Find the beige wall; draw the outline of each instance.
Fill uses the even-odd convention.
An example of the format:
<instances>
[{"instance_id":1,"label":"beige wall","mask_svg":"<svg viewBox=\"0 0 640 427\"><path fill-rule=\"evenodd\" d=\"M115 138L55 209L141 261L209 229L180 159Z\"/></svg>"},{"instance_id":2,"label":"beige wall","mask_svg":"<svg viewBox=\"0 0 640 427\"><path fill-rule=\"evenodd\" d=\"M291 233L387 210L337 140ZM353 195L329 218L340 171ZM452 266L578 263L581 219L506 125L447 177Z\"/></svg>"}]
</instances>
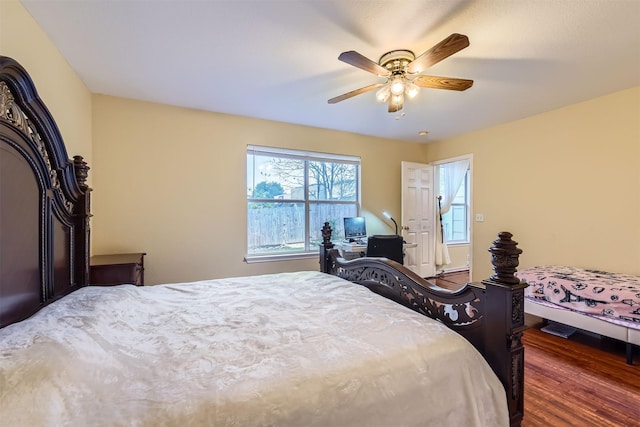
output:
<instances>
[{"instance_id":1,"label":"beige wall","mask_svg":"<svg viewBox=\"0 0 640 427\"><path fill-rule=\"evenodd\" d=\"M16 0L0 0L0 55L11 57L20 63L29 73L34 82L39 95L47 106L56 121L65 142L69 156L82 155L88 163L92 165L92 122L91 118L92 98L87 88L39 26L35 22L23 6Z\"/></svg>"},{"instance_id":2,"label":"beige wall","mask_svg":"<svg viewBox=\"0 0 640 427\"><path fill-rule=\"evenodd\" d=\"M454 245L450 245L448 248L451 263L447 265L440 267L446 271L453 271L458 270L465 269L469 267L470 256L469 245L467 244L458 244Z\"/></svg>"},{"instance_id":3,"label":"beige wall","mask_svg":"<svg viewBox=\"0 0 640 427\"><path fill-rule=\"evenodd\" d=\"M400 161L434 161L474 153L473 201L474 213L483 213L486 221L473 224L472 260L474 281L491 275L487 247L501 229L513 232L523 251L521 267L547 263L566 264L640 274L640 87L438 143L426 145L410 144L323 130L143 103L91 94L44 33L17 0L0 0L0 54L16 59L29 71L41 96L55 118L65 140L69 155L82 154L92 167L90 182L94 190L93 253L147 250L147 278L149 283L190 280L211 277L318 268L316 259L248 265L244 263L246 218L244 194L245 148L247 144L278 146L360 155L363 163L363 207L371 233L388 233L392 228L379 214L384 209L400 217Z\"/></svg>"},{"instance_id":4,"label":"beige wall","mask_svg":"<svg viewBox=\"0 0 640 427\"><path fill-rule=\"evenodd\" d=\"M473 223L473 280L487 278L491 273L487 248L501 230L511 231L523 252L521 259L521 268L543 264L562 264L636 274L640 272L640 87L628 90L445 141L428 145L428 157L430 162L473 152L473 213L484 213L484 222Z\"/></svg>"},{"instance_id":5,"label":"beige wall","mask_svg":"<svg viewBox=\"0 0 640 427\"><path fill-rule=\"evenodd\" d=\"M293 148L361 156L363 208L370 234L392 232L380 213L384 210L400 213L400 161L426 162L426 146L326 130L186 109L105 96L94 95L94 116L93 246L95 254L128 251L147 251L145 278L148 284L319 268L317 259L247 264L243 260L246 249L246 148L248 144Z\"/></svg>"}]
</instances>

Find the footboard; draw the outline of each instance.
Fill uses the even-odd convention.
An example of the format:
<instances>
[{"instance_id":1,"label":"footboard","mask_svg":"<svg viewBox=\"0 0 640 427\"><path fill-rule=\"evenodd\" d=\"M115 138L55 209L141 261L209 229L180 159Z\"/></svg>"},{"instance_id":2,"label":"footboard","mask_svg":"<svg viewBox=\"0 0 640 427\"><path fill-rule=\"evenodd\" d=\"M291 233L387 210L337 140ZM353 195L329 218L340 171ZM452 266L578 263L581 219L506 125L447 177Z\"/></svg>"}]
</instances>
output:
<instances>
[{"instance_id":1,"label":"footboard","mask_svg":"<svg viewBox=\"0 0 640 427\"><path fill-rule=\"evenodd\" d=\"M455 291L441 288L419 276L397 262L383 258L361 258L348 261L343 259L330 241L331 231L330 225L326 222L323 231L323 243L320 248L321 270L367 287L375 292L429 317L440 321L463 336L474 345L485 358L505 387L508 400L511 426L519 426L523 418L524 368L524 350L521 339L524 328L524 289L527 285L514 276L521 251L511 239L511 233L502 232L489 250L492 255L494 275L480 283L471 283Z\"/></svg>"}]
</instances>

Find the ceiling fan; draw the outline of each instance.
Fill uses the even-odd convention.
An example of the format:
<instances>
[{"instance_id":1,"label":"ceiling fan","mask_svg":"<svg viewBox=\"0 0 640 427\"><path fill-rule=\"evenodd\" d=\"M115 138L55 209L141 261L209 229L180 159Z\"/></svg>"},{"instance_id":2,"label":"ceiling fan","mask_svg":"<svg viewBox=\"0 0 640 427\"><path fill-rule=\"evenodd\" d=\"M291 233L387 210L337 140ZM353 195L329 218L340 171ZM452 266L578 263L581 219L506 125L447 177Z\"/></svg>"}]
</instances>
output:
<instances>
[{"instance_id":1,"label":"ceiling fan","mask_svg":"<svg viewBox=\"0 0 640 427\"><path fill-rule=\"evenodd\" d=\"M377 63L354 51L342 52L337 59L346 63L385 78L386 82L369 85L346 93L328 100L328 104L334 104L378 88L376 95L377 100L384 103L388 102L388 112L397 112L403 109L405 95L410 98L415 97L421 87L430 88L463 91L473 86L473 80L455 78L420 75L423 70L437 63L470 45L467 36L454 33L416 58L411 50L393 50L382 55Z\"/></svg>"}]
</instances>

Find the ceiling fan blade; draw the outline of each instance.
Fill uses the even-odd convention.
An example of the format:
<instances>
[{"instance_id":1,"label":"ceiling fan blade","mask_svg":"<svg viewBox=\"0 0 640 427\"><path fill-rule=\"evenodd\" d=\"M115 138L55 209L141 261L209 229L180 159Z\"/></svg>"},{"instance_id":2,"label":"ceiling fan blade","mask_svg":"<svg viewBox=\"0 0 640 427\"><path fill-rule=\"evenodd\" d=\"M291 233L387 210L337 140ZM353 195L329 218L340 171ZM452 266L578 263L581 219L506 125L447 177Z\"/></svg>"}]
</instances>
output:
<instances>
[{"instance_id":1,"label":"ceiling fan blade","mask_svg":"<svg viewBox=\"0 0 640 427\"><path fill-rule=\"evenodd\" d=\"M393 96L389 98L388 105L388 112L390 113L397 112L403 109L403 101L404 101L403 97L401 98L399 102L398 101L394 101Z\"/></svg>"},{"instance_id":2,"label":"ceiling fan blade","mask_svg":"<svg viewBox=\"0 0 640 427\"><path fill-rule=\"evenodd\" d=\"M366 92L370 91L384 85L381 83L377 83L379 84L374 84L354 90L328 100L328 104L334 104Z\"/></svg>"},{"instance_id":3,"label":"ceiling fan blade","mask_svg":"<svg viewBox=\"0 0 640 427\"><path fill-rule=\"evenodd\" d=\"M338 58L339 60L368 72L381 76L388 76L391 72L385 68L381 66L377 63L367 58L359 53L355 51L348 51L340 54Z\"/></svg>"},{"instance_id":4,"label":"ceiling fan blade","mask_svg":"<svg viewBox=\"0 0 640 427\"><path fill-rule=\"evenodd\" d=\"M422 75L413 80L413 83L421 87L440 89L463 91L469 88L473 85L473 80L454 78L431 76Z\"/></svg>"},{"instance_id":5,"label":"ceiling fan blade","mask_svg":"<svg viewBox=\"0 0 640 427\"><path fill-rule=\"evenodd\" d=\"M407 68L407 72L413 74L422 72L425 69L439 62L457 52L469 46L469 41L467 36L455 33L454 33L425 52L408 64Z\"/></svg>"}]
</instances>

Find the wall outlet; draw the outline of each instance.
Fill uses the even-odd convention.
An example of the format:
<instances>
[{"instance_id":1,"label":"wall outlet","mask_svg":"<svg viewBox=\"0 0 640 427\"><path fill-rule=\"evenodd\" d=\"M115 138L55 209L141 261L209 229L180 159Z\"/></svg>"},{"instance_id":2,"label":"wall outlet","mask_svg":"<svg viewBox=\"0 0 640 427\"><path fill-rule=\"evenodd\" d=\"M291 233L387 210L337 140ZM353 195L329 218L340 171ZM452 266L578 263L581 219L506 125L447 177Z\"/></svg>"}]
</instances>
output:
<instances>
[{"instance_id":1,"label":"wall outlet","mask_svg":"<svg viewBox=\"0 0 640 427\"><path fill-rule=\"evenodd\" d=\"M475 215L475 221L478 222L483 222L484 220L484 215L480 213L479 213Z\"/></svg>"}]
</instances>

